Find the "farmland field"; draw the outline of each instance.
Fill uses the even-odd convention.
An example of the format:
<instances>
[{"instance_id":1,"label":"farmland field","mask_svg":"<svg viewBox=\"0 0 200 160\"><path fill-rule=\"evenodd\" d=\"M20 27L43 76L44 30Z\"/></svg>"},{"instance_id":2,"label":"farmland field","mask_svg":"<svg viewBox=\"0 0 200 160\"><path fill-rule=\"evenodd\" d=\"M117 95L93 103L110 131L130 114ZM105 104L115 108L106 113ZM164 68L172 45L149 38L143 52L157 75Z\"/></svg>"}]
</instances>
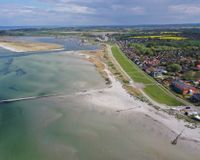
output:
<instances>
[{"instance_id":1,"label":"farmland field","mask_svg":"<svg viewBox=\"0 0 200 160\"><path fill-rule=\"evenodd\" d=\"M184 40L187 38L183 37L174 35L150 35L146 36L134 36L130 38L141 39L153 39L168 40Z\"/></svg>"}]
</instances>

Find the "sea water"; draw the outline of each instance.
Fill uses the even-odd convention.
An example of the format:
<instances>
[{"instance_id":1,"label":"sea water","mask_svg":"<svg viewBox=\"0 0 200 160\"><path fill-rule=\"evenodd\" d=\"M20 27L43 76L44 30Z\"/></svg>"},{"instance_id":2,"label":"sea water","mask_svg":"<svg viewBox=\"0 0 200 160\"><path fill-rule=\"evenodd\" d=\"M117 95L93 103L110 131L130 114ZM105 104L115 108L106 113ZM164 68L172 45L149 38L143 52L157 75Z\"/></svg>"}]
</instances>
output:
<instances>
[{"instance_id":1,"label":"sea water","mask_svg":"<svg viewBox=\"0 0 200 160\"><path fill-rule=\"evenodd\" d=\"M111 109L104 108L85 101L84 96L78 93L107 87L103 79L98 73L93 65L76 55L72 55L65 51L59 52L42 53L19 56L14 53L1 49L0 52L1 57L0 60L0 100L6 99L62 93L64 96L57 97L53 97L2 104L0 104L0 160L97 160L180 160L199 160L199 156L185 147L176 146L172 146L168 135L170 131L158 124L156 127L152 127L153 120L142 114L137 114L131 113L124 116ZM68 39L63 42L69 49L72 42ZM80 49L75 44L71 50ZM6 58L6 54L11 56Z\"/></svg>"}]
</instances>

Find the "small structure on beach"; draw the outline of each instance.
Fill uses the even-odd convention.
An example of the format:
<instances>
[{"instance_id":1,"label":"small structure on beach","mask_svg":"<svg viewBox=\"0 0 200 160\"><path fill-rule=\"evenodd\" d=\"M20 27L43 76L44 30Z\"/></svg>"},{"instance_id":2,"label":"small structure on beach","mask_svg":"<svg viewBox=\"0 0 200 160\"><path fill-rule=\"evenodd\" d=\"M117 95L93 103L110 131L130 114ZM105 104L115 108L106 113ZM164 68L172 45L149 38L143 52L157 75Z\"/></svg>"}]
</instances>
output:
<instances>
[{"instance_id":1,"label":"small structure on beach","mask_svg":"<svg viewBox=\"0 0 200 160\"><path fill-rule=\"evenodd\" d=\"M194 115L193 119L198 120L196 121L200 121L200 115Z\"/></svg>"}]
</instances>

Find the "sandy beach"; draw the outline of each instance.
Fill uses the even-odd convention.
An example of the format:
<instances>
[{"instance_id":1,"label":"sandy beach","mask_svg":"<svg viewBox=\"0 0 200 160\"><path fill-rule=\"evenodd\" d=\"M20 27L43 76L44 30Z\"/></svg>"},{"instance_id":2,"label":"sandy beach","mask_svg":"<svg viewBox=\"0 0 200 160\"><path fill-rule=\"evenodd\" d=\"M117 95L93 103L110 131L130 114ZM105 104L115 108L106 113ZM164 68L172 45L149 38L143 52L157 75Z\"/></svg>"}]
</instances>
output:
<instances>
[{"instance_id":1,"label":"sandy beach","mask_svg":"<svg viewBox=\"0 0 200 160\"><path fill-rule=\"evenodd\" d=\"M168 140L169 138L169 143L179 134L183 131L182 135L179 139L177 145L181 145L181 146L186 148L190 146L188 149L193 149L196 153L200 152L200 130L199 126L195 129L188 128L191 124L182 120L178 119L171 115L161 110L160 111L156 109L152 106L145 102L143 102L136 98L130 95L123 87L122 83L118 81L112 73L108 69L108 68L104 62L105 67L104 70L107 74L111 83L109 87L105 89L99 91L86 93L84 99L89 103L94 104L94 106L104 107L116 113L125 118L129 117L140 116L146 119L152 120L148 127L152 129L157 130L155 131L161 135L157 136L167 135ZM90 57L87 53L79 52L80 57L81 56L85 55L86 60ZM165 107L162 104L161 107Z\"/></svg>"},{"instance_id":2,"label":"sandy beach","mask_svg":"<svg viewBox=\"0 0 200 160\"><path fill-rule=\"evenodd\" d=\"M182 145L186 146L190 144L195 150L200 152L200 130L199 126L195 129L188 128L187 126L191 126L191 124L180 119L174 118L176 116L170 115L162 110L158 110L152 106L145 102L140 101L139 99L131 95L124 89L123 85L116 77L108 68L107 64L100 60L104 56L103 51L68 51L67 54L70 55L77 56L86 60L94 64L97 70L103 77L107 83L109 78L108 86L109 87L90 91L90 90L79 93L75 96L83 96L84 100L94 105L95 106L99 106L99 108L103 108L111 111L123 117L130 117L139 116L145 118L151 119L150 128L154 128L158 132L164 135L165 133L160 130L160 127L164 128L168 135L169 143L181 132L183 131L183 133L179 140L177 145ZM161 109L166 106L160 105ZM56 97L66 97L62 95Z\"/></svg>"},{"instance_id":3,"label":"sandy beach","mask_svg":"<svg viewBox=\"0 0 200 160\"><path fill-rule=\"evenodd\" d=\"M63 46L56 44L45 43L33 42L28 42L14 41L10 41L0 40L0 47L4 48L5 49L10 50L10 51L19 53L22 52L28 52L45 51L52 51L63 50Z\"/></svg>"}]
</instances>

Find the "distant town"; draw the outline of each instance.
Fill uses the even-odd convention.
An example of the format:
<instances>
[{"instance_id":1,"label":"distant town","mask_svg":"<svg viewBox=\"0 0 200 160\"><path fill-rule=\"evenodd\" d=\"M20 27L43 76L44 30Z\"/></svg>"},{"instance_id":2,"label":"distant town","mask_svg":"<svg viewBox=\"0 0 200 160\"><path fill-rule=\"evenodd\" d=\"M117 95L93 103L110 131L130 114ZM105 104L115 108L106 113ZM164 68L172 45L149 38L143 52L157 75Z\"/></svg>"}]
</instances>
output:
<instances>
[{"instance_id":1,"label":"distant town","mask_svg":"<svg viewBox=\"0 0 200 160\"><path fill-rule=\"evenodd\" d=\"M144 71L164 86L169 89L173 91L176 95L180 97L188 100L196 105L200 105L200 67L200 30L192 30L188 29L186 30L173 30L165 31L160 30L140 31L132 34L122 35L115 35L116 42L127 56L130 59Z\"/></svg>"}]
</instances>

